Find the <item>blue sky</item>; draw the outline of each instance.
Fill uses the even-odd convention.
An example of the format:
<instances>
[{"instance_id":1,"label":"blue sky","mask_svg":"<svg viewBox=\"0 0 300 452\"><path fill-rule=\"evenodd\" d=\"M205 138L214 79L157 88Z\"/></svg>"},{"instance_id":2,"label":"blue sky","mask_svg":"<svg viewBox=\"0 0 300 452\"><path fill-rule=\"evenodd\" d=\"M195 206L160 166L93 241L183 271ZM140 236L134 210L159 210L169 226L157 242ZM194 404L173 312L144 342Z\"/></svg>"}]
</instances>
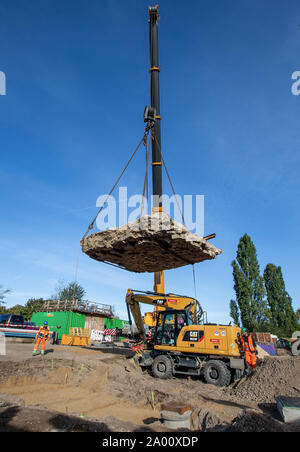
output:
<instances>
[{"instance_id":1,"label":"blue sky","mask_svg":"<svg viewBox=\"0 0 300 452\"><path fill-rule=\"evenodd\" d=\"M12 290L7 304L25 303L29 297L47 297L53 294L58 280L70 281L74 279L80 239L96 211L96 197L108 192L143 132L142 112L149 101L147 1L139 0L42 0L2 0L0 7L0 70L6 73L7 95L0 97L0 195L1 205L0 240L0 284ZM257 248L261 271L269 262L282 266L288 292L292 296L295 310L300 307L299 288L299 195L300 96L291 95L292 73L300 69L300 9L298 1L220 0L199 1L160 0L160 45L162 138L163 151L178 194L205 194L205 234L216 232L215 245L224 251L216 260L196 265L197 295L212 322L229 322L229 299L234 297L231 262L234 258L239 238L247 231ZM121 317L126 315L124 300L127 288L152 290L153 276L148 274L132 274L97 262L80 253L77 280L85 287L88 299L114 305ZM166 291L194 295L192 272L190 266L166 272ZM144 155L139 155L121 183L127 186L130 194L142 191ZM164 188L169 190L165 177Z\"/></svg>"}]
</instances>

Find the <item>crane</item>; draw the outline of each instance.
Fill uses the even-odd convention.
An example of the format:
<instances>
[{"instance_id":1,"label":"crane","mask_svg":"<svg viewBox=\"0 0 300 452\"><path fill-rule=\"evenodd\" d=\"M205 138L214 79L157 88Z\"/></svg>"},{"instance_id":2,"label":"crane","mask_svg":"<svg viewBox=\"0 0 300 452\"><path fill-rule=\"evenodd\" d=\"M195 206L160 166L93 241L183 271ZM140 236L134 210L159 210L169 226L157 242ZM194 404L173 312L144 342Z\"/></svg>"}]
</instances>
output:
<instances>
[{"instance_id":1,"label":"crane","mask_svg":"<svg viewBox=\"0 0 300 452\"><path fill-rule=\"evenodd\" d=\"M136 325L139 337L143 345L136 356L139 365L152 370L153 375L158 378L167 379L174 375L188 375L199 376L203 374L206 382L216 385L223 386L229 385L233 378L239 378L245 370L245 360L240 348L241 329L235 325L221 325L204 323L204 313L198 301L194 298L170 293L166 294L164 286L164 271L154 273L154 292L146 292L127 289L126 302L130 326L132 313ZM162 171L160 103L159 76L160 72L158 54L158 5L149 8L150 40L150 74L151 82L150 87L151 106L146 106L144 113L144 120L150 125L154 138L152 142L152 162L153 208L152 213L163 212L162 197ZM154 312L145 314L144 320L140 308L140 303L154 306ZM154 327L154 333L149 341L146 336L145 323ZM214 233L207 238L214 238Z\"/></svg>"}]
</instances>

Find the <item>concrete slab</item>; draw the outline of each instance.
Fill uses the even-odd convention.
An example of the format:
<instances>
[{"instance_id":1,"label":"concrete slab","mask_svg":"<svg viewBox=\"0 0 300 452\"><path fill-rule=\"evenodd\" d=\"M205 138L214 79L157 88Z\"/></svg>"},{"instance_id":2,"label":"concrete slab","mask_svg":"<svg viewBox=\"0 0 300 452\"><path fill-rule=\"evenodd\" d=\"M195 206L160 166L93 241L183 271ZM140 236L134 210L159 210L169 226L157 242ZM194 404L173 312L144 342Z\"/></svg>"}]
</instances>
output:
<instances>
[{"instance_id":1,"label":"concrete slab","mask_svg":"<svg viewBox=\"0 0 300 452\"><path fill-rule=\"evenodd\" d=\"M119 228L111 229L93 234L81 240L82 251L90 257L98 261L112 263L133 272L158 272L164 270L171 269L208 260L214 259L223 251L211 244L206 240L190 232L187 228L171 219L167 214L155 213L154 214L145 216L135 222L123 226Z\"/></svg>"}]
</instances>

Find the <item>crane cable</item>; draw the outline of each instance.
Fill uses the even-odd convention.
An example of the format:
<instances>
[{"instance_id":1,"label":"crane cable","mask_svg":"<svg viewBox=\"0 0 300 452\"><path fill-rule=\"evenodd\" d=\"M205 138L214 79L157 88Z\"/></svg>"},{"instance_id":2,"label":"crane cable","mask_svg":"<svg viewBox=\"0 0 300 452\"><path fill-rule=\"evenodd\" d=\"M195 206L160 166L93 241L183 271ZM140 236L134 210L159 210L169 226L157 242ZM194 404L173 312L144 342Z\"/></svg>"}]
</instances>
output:
<instances>
[{"instance_id":1,"label":"crane cable","mask_svg":"<svg viewBox=\"0 0 300 452\"><path fill-rule=\"evenodd\" d=\"M135 149L130 158L126 164L123 170L117 179L115 183L106 198L104 202L98 211L95 217L91 223L89 225L87 230L83 236L82 238L83 240L92 229L93 229L95 221L97 220L97 218L105 206L106 203L111 195L118 184L123 175L127 169L133 158L137 152L140 147L142 143L145 143L145 139L147 139L150 129L151 131L151 126L146 126L144 134L142 138Z\"/></svg>"},{"instance_id":2,"label":"crane cable","mask_svg":"<svg viewBox=\"0 0 300 452\"><path fill-rule=\"evenodd\" d=\"M174 195L177 206L181 215L184 226L187 227L185 221L183 213L181 208L177 199L176 193L169 173L162 153L160 144L159 144L157 139L155 135L154 138L158 147L160 151L161 159L165 170L171 187ZM195 264L190 264L192 265L193 278L194 292L194 296L196 300L197 298L196 282L195 271Z\"/></svg>"},{"instance_id":3,"label":"crane cable","mask_svg":"<svg viewBox=\"0 0 300 452\"><path fill-rule=\"evenodd\" d=\"M159 148L162 161L163 165L165 170L171 187L174 195L175 196L175 200L181 216L184 225L186 228L186 225L183 213L178 201L174 187L164 159L163 156L161 149L161 148L155 135L154 138Z\"/></svg>"},{"instance_id":4,"label":"crane cable","mask_svg":"<svg viewBox=\"0 0 300 452\"><path fill-rule=\"evenodd\" d=\"M148 213L148 169L149 165L150 147L150 138L148 143L148 135L145 139L143 145L144 143L146 154L146 165L144 182L142 196L140 212L140 217L142 217L143 213L144 205L145 193L146 191L147 209L147 215ZM151 139L153 139L153 128L151 128Z\"/></svg>"},{"instance_id":5,"label":"crane cable","mask_svg":"<svg viewBox=\"0 0 300 452\"><path fill-rule=\"evenodd\" d=\"M105 206L106 203L109 198L118 184L123 175L127 169L130 163L140 147L143 142L146 149L146 171L144 183L142 203L144 199L145 190L147 190L147 201L148 199L148 169L150 149L150 142L147 150L147 141L150 129L152 133L153 124L148 124L145 128L144 134L142 138L135 149L120 175L116 181L96 215L92 222L89 225L87 230L82 238L83 240L92 229L93 229L95 221ZM74 286L74 290L73 297L75 294L78 274L78 270L80 250L80 245L76 261L75 276ZM105 263L115 267L126 269L119 266L105 261ZM141 216L142 212L143 206L141 210Z\"/></svg>"},{"instance_id":6,"label":"crane cable","mask_svg":"<svg viewBox=\"0 0 300 452\"><path fill-rule=\"evenodd\" d=\"M142 216L144 204L144 200L145 190L147 190L147 202L148 200L148 171L150 151L150 139L148 140L148 135L151 130L151 139L156 141L156 143L160 151L161 159L174 195L176 203L183 221L184 226L186 227L184 216L176 195L175 189L173 184L164 159L162 154L161 147L154 133L154 124L148 123L145 129L144 134L125 166L106 198L104 202L98 211L94 219L89 225L87 230L81 239L84 239L87 235L93 228L94 224L109 198L118 184L123 175L143 142L146 150L146 166L144 182L141 205L140 216ZM196 297L196 283L194 263L192 265L193 276L195 299ZM78 263L77 259L77 268L75 272L75 277L77 280Z\"/></svg>"}]
</instances>

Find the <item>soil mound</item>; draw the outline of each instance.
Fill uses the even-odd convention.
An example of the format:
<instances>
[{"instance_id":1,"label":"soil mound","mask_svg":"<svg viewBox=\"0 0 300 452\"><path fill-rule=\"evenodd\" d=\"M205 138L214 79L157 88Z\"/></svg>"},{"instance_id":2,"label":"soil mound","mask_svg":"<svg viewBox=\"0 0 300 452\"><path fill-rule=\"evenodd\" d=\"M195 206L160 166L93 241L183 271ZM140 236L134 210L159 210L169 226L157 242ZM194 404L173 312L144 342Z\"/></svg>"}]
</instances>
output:
<instances>
[{"instance_id":1,"label":"soil mound","mask_svg":"<svg viewBox=\"0 0 300 452\"><path fill-rule=\"evenodd\" d=\"M225 430L228 432L283 432L287 431L287 430L284 424L267 415L257 412L253 410L248 410L234 420L232 424Z\"/></svg>"},{"instance_id":2,"label":"soil mound","mask_svg":"<svg viewBox=\"0 0 300 452\"><path fill-rule=\"evenodd\" d=\"M240 399L249 400L259 403L266 403L275 402L275 397L280 395L285 396L299 397L300 391L300 357L282 356L280 357L266 357L248 377L239 381L238 385L234 385L228 390L231 395Z\"/></svg>"}]
</instances>

